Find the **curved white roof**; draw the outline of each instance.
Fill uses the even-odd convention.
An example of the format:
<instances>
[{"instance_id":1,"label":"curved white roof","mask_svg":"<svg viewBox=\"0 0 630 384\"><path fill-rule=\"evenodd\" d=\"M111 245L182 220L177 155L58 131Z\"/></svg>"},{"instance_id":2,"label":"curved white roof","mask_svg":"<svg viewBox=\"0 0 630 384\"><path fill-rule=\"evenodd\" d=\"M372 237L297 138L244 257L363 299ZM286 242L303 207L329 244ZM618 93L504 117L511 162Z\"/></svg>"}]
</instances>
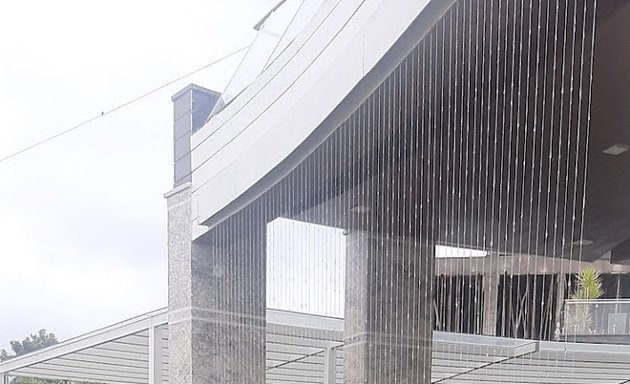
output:
<instances>
[{"instance_id":1,"label":"curved white roof","mask_svg":"<svg viewBox=\"0 0 630 384\"><path fill-rule=\"evenodd\" d=\"M308 24L275 60L237 97L192 137L193 201L193 218L197 223L212 226L257 197L296 165L354 110L406 55L450 6L454 0L326 0Z\"/></svg>"}]
</instances>

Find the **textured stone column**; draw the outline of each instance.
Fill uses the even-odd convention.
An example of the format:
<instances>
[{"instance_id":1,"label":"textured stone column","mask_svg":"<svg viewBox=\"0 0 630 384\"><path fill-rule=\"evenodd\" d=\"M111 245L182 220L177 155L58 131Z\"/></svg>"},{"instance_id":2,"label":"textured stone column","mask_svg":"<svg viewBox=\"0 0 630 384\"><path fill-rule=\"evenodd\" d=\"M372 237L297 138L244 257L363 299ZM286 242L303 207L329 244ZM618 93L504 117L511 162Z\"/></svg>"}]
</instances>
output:
<instances>
[{"instance_id":1,"label":"textured stone column","mask_svg":"<svg viewBox=\"0 0 630 384\"><path fill-rule=\"evenodd\" d=\"M496 336L497 318L497 308L499 284L499 275L495 272L487 272L483 278L483 335Z\"/></svg>"},{"instance_id":2,"label":"textured stone column","mask_svg":"<svg viewBox=\"0 0 630 384\"><path fill-rule=\"evenodd\" d=\"M169 383L174 384L234 384L265 383L265 245L263 228L256 230L248 230L243 235L232 233L210 242L192 241L190 189L188 184L177 188L168 195L169 277Z\"/></svg>"},{"instance_id":3,"label":"textured stone column","mask_svg":"<svg viewBox=\"0 0 630 384\"><path fill-rule=\"evenodd\" d=\"M432 329L431 318L431 308L434 247L418 243L415 239L404 239L387 236L381 237L360 231L348 233L346 263L346 300L345 315L344 378L346 384L359 384L406 383L421 384L430 382Z\"/></svg>"}]
</instances>

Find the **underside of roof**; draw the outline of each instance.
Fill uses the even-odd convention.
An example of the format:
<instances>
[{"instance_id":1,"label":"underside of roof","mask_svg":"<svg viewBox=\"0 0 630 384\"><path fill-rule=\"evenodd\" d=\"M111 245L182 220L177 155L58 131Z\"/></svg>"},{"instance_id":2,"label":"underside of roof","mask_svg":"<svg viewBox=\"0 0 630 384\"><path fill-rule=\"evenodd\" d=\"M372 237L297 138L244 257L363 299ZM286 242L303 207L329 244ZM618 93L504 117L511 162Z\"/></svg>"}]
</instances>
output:
<instances>
[{"instance_id":1,"label":"underside of roof","mask_svg":"<svg viewBox=\"0 0 630 384\"><path fill-rule=\"evenodd\" d=\"M549 342L441 332L433 332L431 383L451 384L468 383L585 383L626 383L630 378L630 346L560 342ZM93 332L56 345L0 364L0 376L11 377L22 376L76 382L90 382L111 384L168 382L168 314L165 308ZM267 310L266 383L343 383L343 319L274 310Z\"/></svg>"}]
</instances>

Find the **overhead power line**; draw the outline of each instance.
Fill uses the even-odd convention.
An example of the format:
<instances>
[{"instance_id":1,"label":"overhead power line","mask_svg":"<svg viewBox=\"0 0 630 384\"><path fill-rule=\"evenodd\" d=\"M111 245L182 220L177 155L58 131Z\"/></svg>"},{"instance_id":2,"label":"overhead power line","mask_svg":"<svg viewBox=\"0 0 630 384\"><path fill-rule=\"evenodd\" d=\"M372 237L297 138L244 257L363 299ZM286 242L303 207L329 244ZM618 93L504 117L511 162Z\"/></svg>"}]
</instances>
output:
<instances>
[{"instance_id":1,"label":"overhead power line","mask_svg":"<svg viewBox=\"0 0 630 384\"><path fill-rule=\"evenodd\" d=\"M113 113L126 107L163 89L175 83L193 75L233 56L234 56L250 47L248 45L205 65L181 76L157 87L149 91L131 99L109 110L104 111L97 115L87 119L76 125L36 142L6 156L0 158L0 163L8 160L48 142L65 135L90 123L98 119Z\"/></svg>"}]
</instances>

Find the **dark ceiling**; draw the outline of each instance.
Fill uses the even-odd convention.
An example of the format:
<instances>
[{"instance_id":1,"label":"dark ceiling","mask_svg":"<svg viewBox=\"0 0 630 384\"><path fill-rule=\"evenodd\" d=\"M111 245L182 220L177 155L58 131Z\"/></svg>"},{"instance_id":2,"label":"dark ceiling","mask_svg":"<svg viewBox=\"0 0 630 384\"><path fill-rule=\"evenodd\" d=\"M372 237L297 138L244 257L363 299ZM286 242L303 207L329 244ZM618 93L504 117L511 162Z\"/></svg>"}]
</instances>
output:
<instances>
[{"instance_id":1,"label":"dark ceiling","mask_svg":"<svg viewBox=\"0 0 630 384\"><path fill-rule=\"evenodd\" d=\"M602 152L607 148L617 144L630 146L630 1L599 1L594 60L591 138L589 144L589 150L584 239L593 241L592 245L585 247L592 258L605 254L630 238L630 151L615 156ZM624 251L621 246L616 253L615 260L630 259L630 252Z\"/></svg>"},{"instance_id":2,"label":"dark ceiling","mask_svg":"<svg viewBox=\"0 0 630 384\"><path fill-rule=\"evenodd\" d=\"M611 251L616 263L630 258L630 151L614 156L602 152L614 144L630 146L630 1L598 1L592 73L592 94L590 90L593 0L561 0L556 10L545 1L530 2L493 0L489 2L460 1L431 31L408 57L340 128L282 181L238 214L263 223L280 216L349 229L361 229L396 235L421 237L433 242L485 249L495 253L524 253L595 261Z\"/></svg>"}]
</instances>

